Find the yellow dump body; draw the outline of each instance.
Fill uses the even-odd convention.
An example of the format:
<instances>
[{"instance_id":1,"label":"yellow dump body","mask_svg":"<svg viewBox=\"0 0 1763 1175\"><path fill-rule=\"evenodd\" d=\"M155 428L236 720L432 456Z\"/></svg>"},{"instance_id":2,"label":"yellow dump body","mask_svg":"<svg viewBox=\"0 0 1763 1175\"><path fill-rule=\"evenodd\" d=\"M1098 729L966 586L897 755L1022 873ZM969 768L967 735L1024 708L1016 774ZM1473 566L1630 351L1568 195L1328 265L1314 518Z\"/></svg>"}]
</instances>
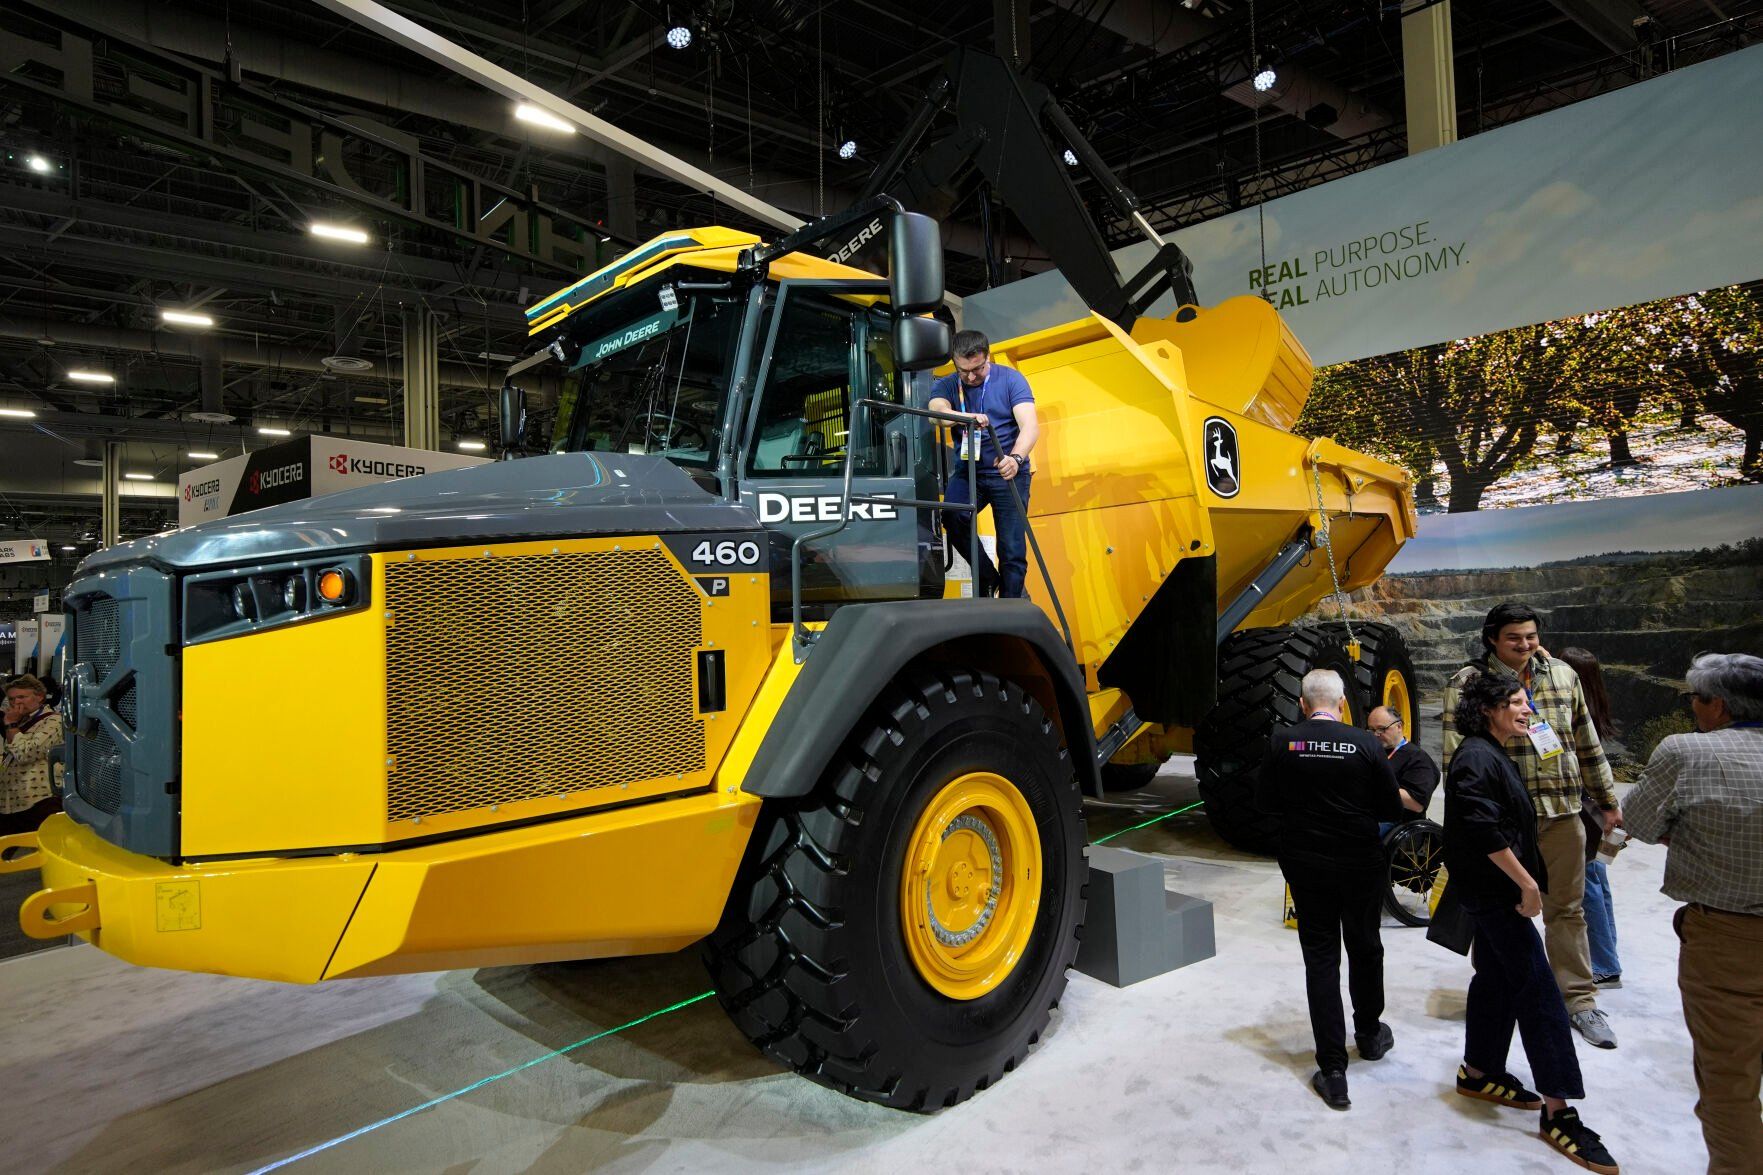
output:
<instances>
[{"instance_id":1,"label":"yellow dump body","mask_svg":"<svg viewBox=\"0 0 1763 1175\"><path fill-rule=\"evenodd\" d=\"M1318 477L1343 591L1365 586L1376 579L1416 527L1406 471L1322 439L1311 441L1289 432L1308 395L1312 366L1306 353L1272 307L1260 299L1244 296L1196 313L1189 321L1142 319L1130 336L1098 315L993 345L993 359L1020 370L1034 391L1041 426L1029 514L1091 691L1097 690L1096 671L1180 559L1217 555L1219 608L1235 598L1306 523L1319 532ZM1320 551L1296 568L1242 623L1250 627L1282 624L1314 608L1333 588L1327 557ZM1239 492L1225 498L1207 483L1203 453L1206 422L1215 418L1229 423L1238 445ZM1030 594L1048 607L1047 583L1030 563Z\"/></svg>"}]
</instances>

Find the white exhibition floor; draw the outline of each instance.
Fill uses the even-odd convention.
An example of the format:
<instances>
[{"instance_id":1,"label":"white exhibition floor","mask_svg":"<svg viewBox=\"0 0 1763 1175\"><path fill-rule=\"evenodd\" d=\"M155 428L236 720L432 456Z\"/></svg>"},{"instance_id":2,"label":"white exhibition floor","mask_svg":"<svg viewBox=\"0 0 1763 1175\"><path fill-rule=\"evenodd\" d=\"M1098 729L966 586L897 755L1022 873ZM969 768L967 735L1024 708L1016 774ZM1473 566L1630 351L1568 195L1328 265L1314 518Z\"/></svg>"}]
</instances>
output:
<instances>
[{"instance_id":1,"label":"white exhibition floor","mask_svg":"<svg viewBox=\"0 0 1763 1175\"><path fill-rule=\"evenodd\" d=\"M1385 932L1388 1011L1397 1046L1383 1061L1351 1065L1352 1111L1331 1112L1307 1088L1313 1066L1296 936L1279 925L1282 886L1275 864L1225 849L1196 811L1117 838L1111 845L1165 855L1169 886L1215 902L1219 957L1121 991L1075 973L1048 1035L1017 1072L963 1106L922 1117L857 1103L779 1070L749 1047L710 1000L637 1026L286 1165L288 1172L496 1172L830 1170L1354 1172L1577 1172L1535 1136L1535 1117L1454 1096L1468 962L1393 924ZM0 1171L250 1171L286 1158L708 989L693 953L657 958L432 974L304 987L134 969L83 945L0 962ZM1611 1053L1580 1045L1589 1094L1582 1111L1628 1172L1700 1172L1706 1165L1675 978L1672 903L1657 892L1665 850L1637 844L1613 866L1626 986L1601 997L1622 1045ZM1192 797L1192 781L1170 766L1145 796L1160 805ZM1129 806L1090 811L1093 836L1138 822ZM1513 1070L1530 1072L1515 1044Z\"/></svg>"}]
</instances>

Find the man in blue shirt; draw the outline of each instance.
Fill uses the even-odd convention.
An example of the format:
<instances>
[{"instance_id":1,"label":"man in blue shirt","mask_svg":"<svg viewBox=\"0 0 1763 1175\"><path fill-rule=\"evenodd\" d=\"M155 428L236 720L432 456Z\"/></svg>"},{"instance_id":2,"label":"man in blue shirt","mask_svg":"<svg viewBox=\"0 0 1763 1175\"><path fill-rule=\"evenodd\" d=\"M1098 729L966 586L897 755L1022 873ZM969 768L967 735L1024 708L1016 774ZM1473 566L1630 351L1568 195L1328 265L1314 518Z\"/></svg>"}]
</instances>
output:
<instances>
[{"instance_id":1,"label":"man in blue shirt","mask_svg":"<svg viewBox=\"0 0 1763 1175\"><path fill-rule=\"evenodd\" d=\"M978 445L977 486L969 486L967 461L958 461L944 497L949 503L974 503L981 509L992 508L1000 567L995 569L982 547L976 572L975 594L1022 598L1027 570L1025 526L1032 474L1029 456L1039 436L1033 395L1025 378L1015 370L991 363L988 336L976 330L963 330L954 337L952 350L956 372L935 382L927 407L934 411L959 413L973 417L978 427L959 429L963 458L971 445ZM950 543L965 557L970 548L971 527L978 513L948 511L943 516Z\"/></svg>"}]
</instances>

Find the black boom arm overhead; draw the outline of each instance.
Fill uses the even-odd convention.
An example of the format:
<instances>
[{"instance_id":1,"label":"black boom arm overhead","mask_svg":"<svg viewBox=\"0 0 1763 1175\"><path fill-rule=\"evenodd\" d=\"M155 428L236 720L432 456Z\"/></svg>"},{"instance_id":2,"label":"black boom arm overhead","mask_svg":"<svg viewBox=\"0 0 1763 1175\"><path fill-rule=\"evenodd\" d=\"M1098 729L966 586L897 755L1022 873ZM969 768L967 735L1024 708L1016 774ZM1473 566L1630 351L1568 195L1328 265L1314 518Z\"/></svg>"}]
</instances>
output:
<instances>
[{"instance_id":1,"label":"black boom arm overhead","mask_svg":"<svg viewBox=\"0 0 1763 1175\"><path fill-rule=\"evenodd\" d=\"M859 201L887 192L909 208L925 209L937 194L949 191L971 167L1007 205L1091 309L1128 329L1161 294L1173 292L1178 305L1197 304L1189 260L1177 245L1164 242L1145 220L1136 197L1118 181L1044 86L1023 77L1000 57L973 50L959 50L944 63L898 143L868 179ZM1130 279L1123 280L1063 161L1063 147L1048 137L1048 128L1076 154L1122 216L1134 221L1158 249L1151 262ZM920 151L920 145L944 110L955 115L955 128Z\"/></svg>"}]
</instances>

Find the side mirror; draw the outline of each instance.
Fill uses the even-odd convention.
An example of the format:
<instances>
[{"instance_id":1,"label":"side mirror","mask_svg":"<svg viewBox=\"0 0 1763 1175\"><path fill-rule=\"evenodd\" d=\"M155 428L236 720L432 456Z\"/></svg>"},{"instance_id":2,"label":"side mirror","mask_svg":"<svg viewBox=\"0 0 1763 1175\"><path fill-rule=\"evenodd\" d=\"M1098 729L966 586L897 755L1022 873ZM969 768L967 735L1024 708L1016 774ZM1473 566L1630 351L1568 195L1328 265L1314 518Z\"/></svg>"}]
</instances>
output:
<instances>
[{"instance_id":1,"label":"side mirror","mask_svg":"<svg viewBox=\"0 0 1763 1175\"><path fill-rule=\"evenodd\" d=\"M943 250L938 222L929 216L908 212L895 214L891 221L888 240L888 277L892 310L900 316L928 312L942 305L944 292Z\"/></svg>"},{"instance_id":2,"label":"side mirror","mask_svg":"<svg viewBox=\"0 0 1763 1175\"><path fill-rule=\"evenodd\" d=\"M512 383L505 383L501 389L499 423L499 444L505 454L521 450L524 442L526 418L525 391Z\"/></svg>"},{"instance_id":3,"label":"side mirror","mask_svg":"<svg viewBox=\"0 0 1763 1175\"><path fill-rule=\"evenodd\" d=\"M898 369L905 371L918 371L937 367L949 361L952 347L952 331L947 323L931 318L906 316L895 319L893 325L893 346L895 363Z\"/></svg>"}]
</instances>

